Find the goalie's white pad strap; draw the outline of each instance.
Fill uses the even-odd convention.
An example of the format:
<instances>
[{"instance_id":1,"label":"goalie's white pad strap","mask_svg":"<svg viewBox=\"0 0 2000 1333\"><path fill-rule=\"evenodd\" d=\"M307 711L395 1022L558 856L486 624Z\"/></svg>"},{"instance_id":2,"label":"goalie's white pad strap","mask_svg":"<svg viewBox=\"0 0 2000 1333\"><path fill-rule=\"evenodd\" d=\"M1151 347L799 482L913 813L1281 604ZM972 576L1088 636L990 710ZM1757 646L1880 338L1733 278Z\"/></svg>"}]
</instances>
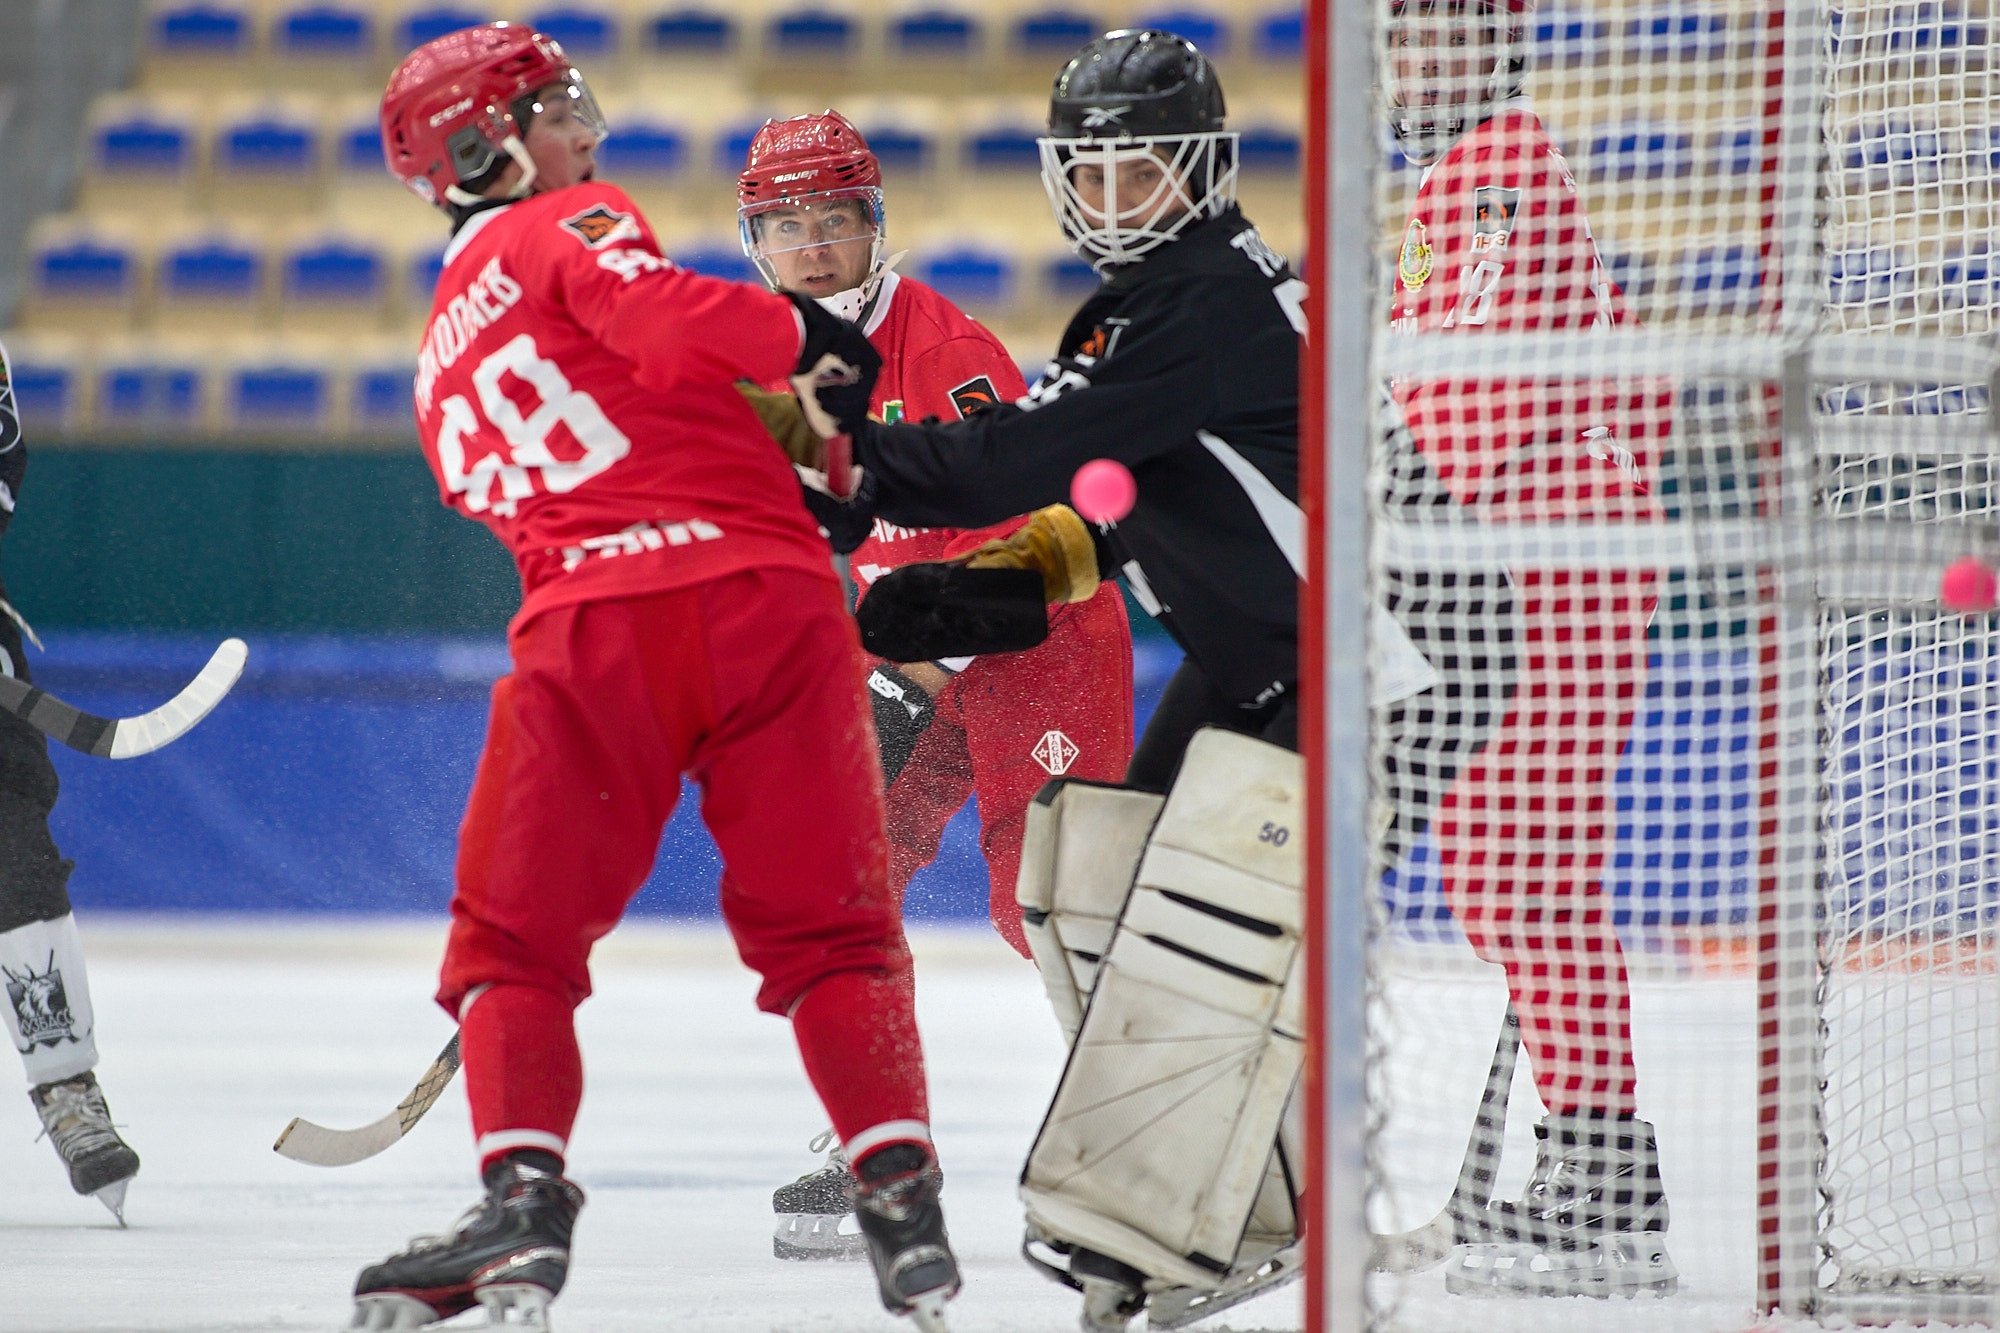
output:
<instances>
[{"instance_id":1,"label":"goalie's white pad strap","mask_svg":"<svg viewBox=\"0 0 2000 1333\"><path fill-rule=\"evenodd\" d=\"M1165 798L1155 794L1061 778L1045 786L1027 810L1016 891L1030 948L1066 1041L1073 1044L1101 957L1109 949L1115 925Z\"/></svg>"},{"instance_id":2,"label":"goalie's white pad strap","mask_svg":"<svg viewBox=\"0 0 2000 1333\"><path fill-rule=\"evenodd\" d=\"M94 1019L79 937L73 913L55 919L26 923L0 935L0 986L4 986L6 1031L23 1060L29 1086L69 1079L95 1067Z\"/></svg>"},{"instance_id":3,"label":"goalie's white pad strap","mask_svg":"<svg viewBox=\"0 0 2000 1333\"><path fill-rule=\"evenodd\" d=\"M1291 1199L1258 1201L1268 1187L1275 1143L1301 1066L1303 771L1299 757L1257 739L1205 729L1194 740L1152 835L1085 1012L1077 1041L1024 1173L1022 1191L1031 1224L1045 1234L1113 1256L1166 1283L1213 1288L1235 1265L1254 1210L1265 1225L1281 1224Z\"/></svg>"}]
</instances>

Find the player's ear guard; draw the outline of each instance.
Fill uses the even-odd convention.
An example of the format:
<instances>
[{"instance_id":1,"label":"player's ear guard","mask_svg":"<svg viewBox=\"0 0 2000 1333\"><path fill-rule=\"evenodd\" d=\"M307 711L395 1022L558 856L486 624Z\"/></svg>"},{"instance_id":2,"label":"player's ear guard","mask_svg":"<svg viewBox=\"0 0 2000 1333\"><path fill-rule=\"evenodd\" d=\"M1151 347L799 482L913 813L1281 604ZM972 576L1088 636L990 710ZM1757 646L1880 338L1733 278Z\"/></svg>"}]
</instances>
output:
<instances>
[{"instance_id":1,"label":"player's ear guard","mask_svg":"<svg viewBox=\"0 0 2000 1333\"><path fill-rule=\"evenodd\" d=\"M1038 646L1048 637L1042 573L1023 568L974 568L955 562L920 562L899 567L874 582L856 612L863 646L870 652L894 662L926 661L936 658L1022 651Z\"/></svg>"},{"instance_id":2,"label":"player's ear guard","mask_svg":"<svg viewBox=\"0 0 2000 1333\"><path fill-rule=\"evenodd\" d=\"M822 472L825 466L824 441L810 426L797 398L791 392L773 392L762 389L750 380L737 381L736 387L756 414L766 430L778 444L793 464Z\"/></svg>"}]
</instances>

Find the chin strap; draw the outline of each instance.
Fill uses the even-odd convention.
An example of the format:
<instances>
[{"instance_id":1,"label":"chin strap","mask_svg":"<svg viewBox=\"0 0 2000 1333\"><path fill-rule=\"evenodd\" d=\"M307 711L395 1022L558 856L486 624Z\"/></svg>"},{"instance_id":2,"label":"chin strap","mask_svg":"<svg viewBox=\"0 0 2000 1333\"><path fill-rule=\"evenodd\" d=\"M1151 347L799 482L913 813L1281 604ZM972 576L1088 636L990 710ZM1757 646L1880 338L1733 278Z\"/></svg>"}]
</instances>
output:
<instances>
[{"instance_id":1,"label":"chin strap","mask_svg":"<svg viewBox=\"0 0 2000 1333\"><path fill-rule=\"evenodd\" d=\"M517 199L528 197L538 176L538 170L519 135L511 135L501 143L502 148L522 171L521 179L509 193L508 198ZM473 194L456 184L446 186L444 193L449 201L465 207L472 207L492 201L486 196Z\"/></svg>"},{"instance_id":2,"label":"chin strap","mask_svg":"<svg viewBox=\"0 0 2000 1333\"><path fill-rule=\"evenodd\" d=\"M864 280L857 286L818 300L818 304L832 314L857 325L864 325L880 294L884 279L909 252L900 251L877 263Z\"/></svg>"}]
</instances>

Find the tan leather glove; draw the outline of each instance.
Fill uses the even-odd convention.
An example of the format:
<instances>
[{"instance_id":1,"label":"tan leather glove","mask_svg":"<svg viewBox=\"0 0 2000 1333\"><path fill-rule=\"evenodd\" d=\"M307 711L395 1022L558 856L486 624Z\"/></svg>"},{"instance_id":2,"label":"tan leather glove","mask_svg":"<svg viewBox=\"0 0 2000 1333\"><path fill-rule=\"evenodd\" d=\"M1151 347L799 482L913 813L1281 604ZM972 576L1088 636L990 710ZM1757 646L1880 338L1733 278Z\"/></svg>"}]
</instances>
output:
<instances>
[{"instance_id":1,"label":"tan leather glove","mask_svg":"<svg viewBox=\"0 0 2000 1333\"><path fill-rule=\"evenodd\" d=\"M797 398L790 391L774 392L765 390L748 380L736 381L736 387L758 416L767 431L794 464L816 471L825 470L825 442L812 428Z\"/></svg>"},{"instance_id":2,"label":"tan leather glove","mask_svg":"<svg viewBox=\"0 0 2000 1333\"><path fill-rule=\"evenodd\" d=\"M1077 603L1094 596L1100 583L1096 550L1087 525L1068 505L1055 504L1034 512L1028 523L1008 537L987 542L963 561L970 568L1009 568L1033 570L1042 574L1047 603Z\"/></svg>"}]
</instances>

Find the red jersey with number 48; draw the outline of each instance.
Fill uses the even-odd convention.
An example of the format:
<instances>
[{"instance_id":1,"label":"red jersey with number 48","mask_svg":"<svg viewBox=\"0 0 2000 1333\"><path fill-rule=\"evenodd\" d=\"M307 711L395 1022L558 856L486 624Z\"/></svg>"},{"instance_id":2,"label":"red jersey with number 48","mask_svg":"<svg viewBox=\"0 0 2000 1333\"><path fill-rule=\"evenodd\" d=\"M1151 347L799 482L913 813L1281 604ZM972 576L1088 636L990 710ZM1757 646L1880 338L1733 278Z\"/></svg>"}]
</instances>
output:
<instances>
[{"instance_id":1,"label":"red jersey with number 48","mask_svg":"<svg viewBox=\"0 0 2000 1333\"><path fill-rule=\"evenodd\" d=\"M1518 99L1458 140L1425 174L1399 247L1392 325L1405 333L1556 332L1620 326L1629 321L1623 294L1605 273L1567 163L1534 112ZM1433 473L1461 502L1479 504L1490 517L1645 517L1658 513L1650 494L1651 454L1669 430L1673 399L1671 379L1650 377L1624 380L1397 380L1391 390Z\"/></svg>"},{"instance_id":2,"label":"red jersey with number 48","mask_svg":"<svg viewBox=\"0 0 2000 1333\"><path fill-rule=\"evenodd\" d=\"M543 194L472 216L449 246L420 355L415 391L418 432L446 505L490 527L515 558L525 592L517 624L550 607L681 588L754 567L791 567L834 578L823 540L800 500L794 471L734 386L736 379L781 380L795 368L804 335L788 298L681 270L661 255L650 229L629 199L613 185L591 183Z\"/></svg>"},{"instance_id":3,"label":"red jersey with number 48","mask_svg":"<svg viewBox=\"0 0 2000 1333\"><path fill-rule=\"evenodd\" d=\"M1001 341L935 290L892 271L865 332L885 362L874 391L874 414L886 417L889 404L900 404L901 417L916 422L932 416L951 422L1001 402L1011 403L1025 395L1027 385ZM907 529L876 519L871 536L851 554L849 568L863 593L880 576L901 565L962 554L989 538L1012 532L1023 520L1017 519L972 533L946 528Z\"/></svg>"}]
</instances>

